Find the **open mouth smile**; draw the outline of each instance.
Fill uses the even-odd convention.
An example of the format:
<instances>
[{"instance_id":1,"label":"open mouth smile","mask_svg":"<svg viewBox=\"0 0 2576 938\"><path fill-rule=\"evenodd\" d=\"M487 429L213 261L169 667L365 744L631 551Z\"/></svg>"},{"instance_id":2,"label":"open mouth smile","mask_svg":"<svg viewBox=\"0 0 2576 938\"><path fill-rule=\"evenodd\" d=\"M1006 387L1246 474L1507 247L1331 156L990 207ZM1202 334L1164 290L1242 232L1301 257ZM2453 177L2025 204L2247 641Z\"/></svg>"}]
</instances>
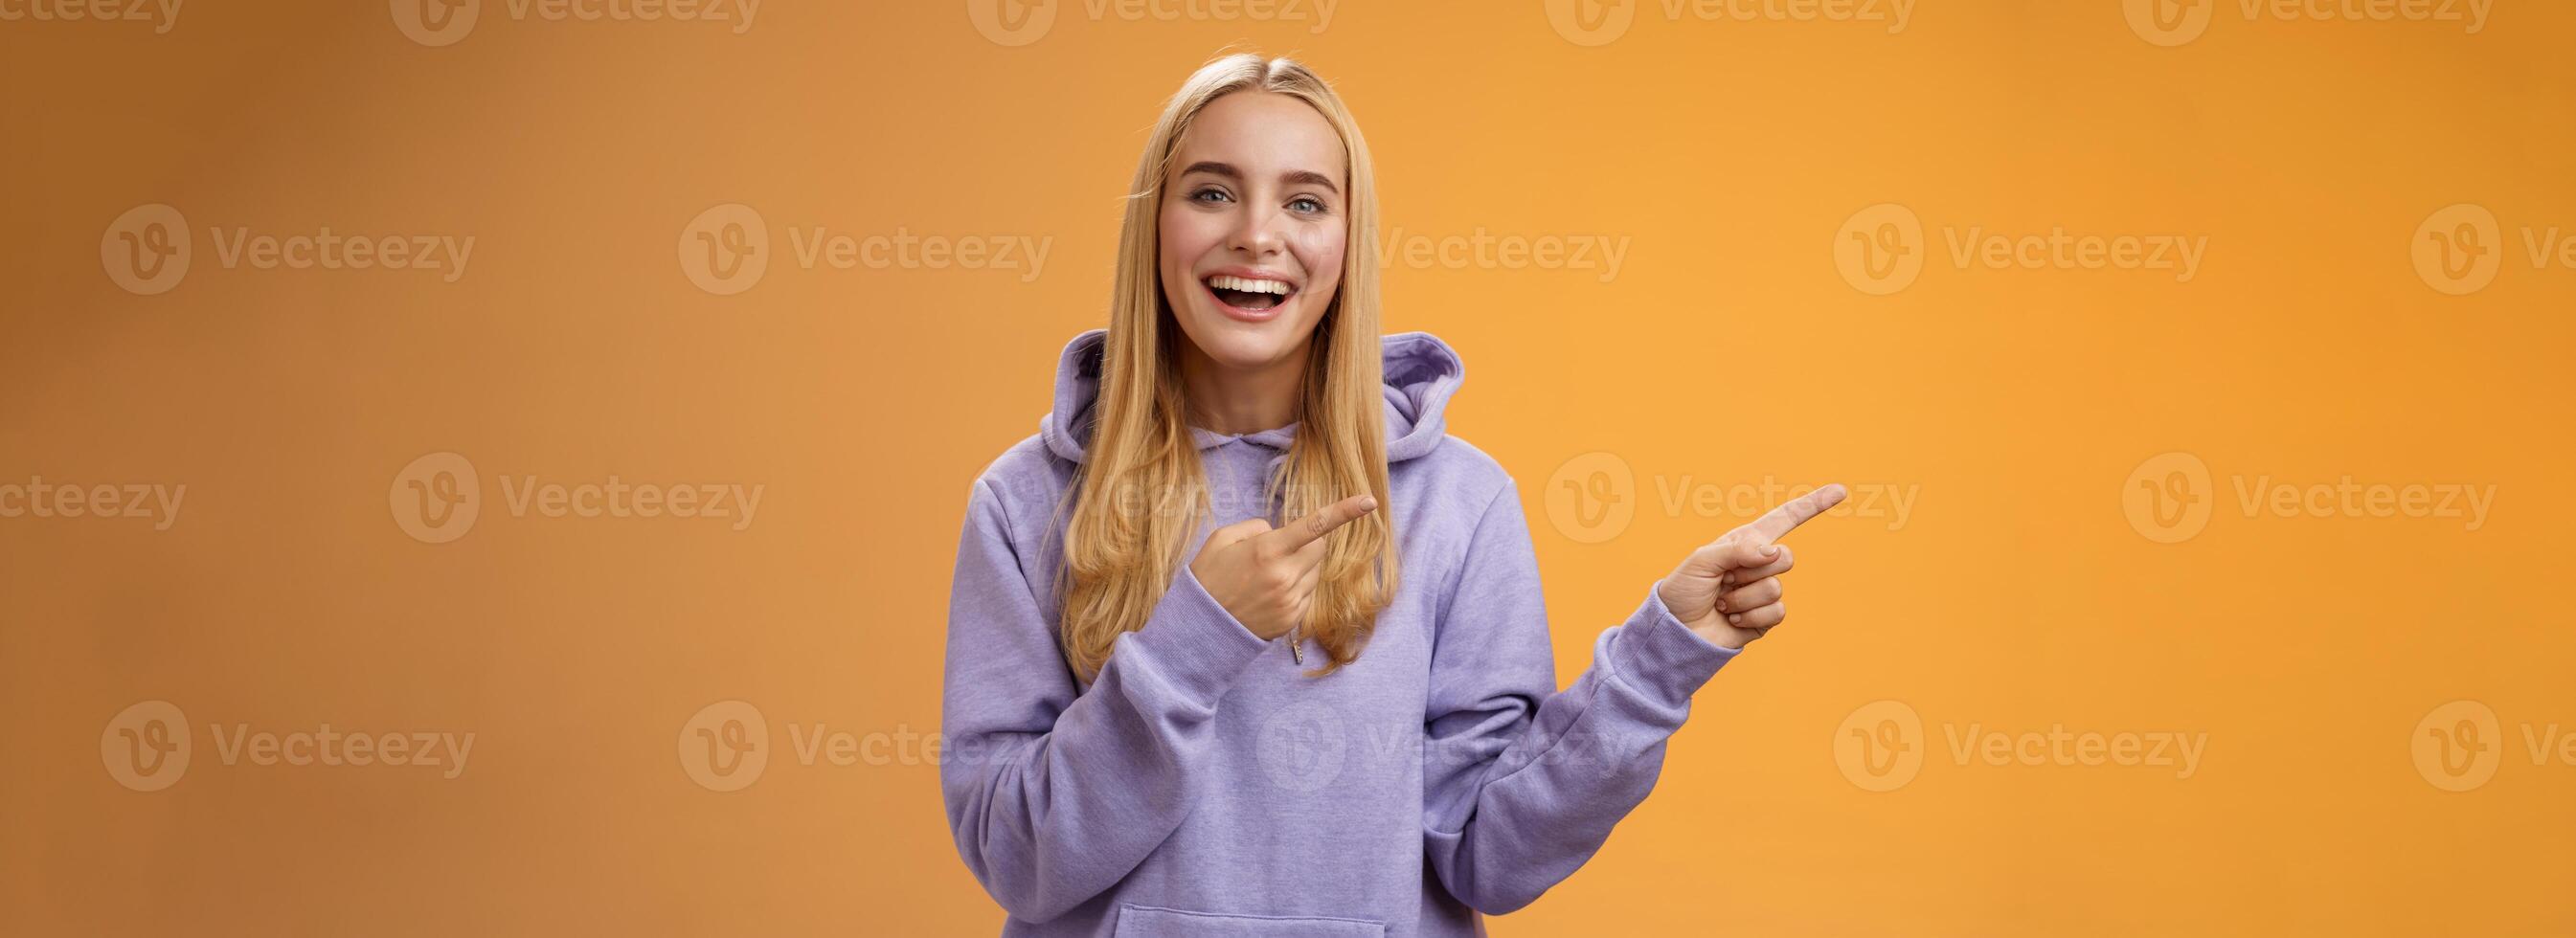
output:
<instances>
[{"instance_id":1,"label":"open mouth smile","mask_svg":"<svg viewBox=\"0 0 2576 938\"><path fill-rule=\"evenodd\" d=\"M1202 283L1228 314L1240 320L1258 322L1272 319L1298 291L1288 280L1271 276L1247 276L1228 274L1216 274L1203 278Z\"/></svg>"}]
</instances>

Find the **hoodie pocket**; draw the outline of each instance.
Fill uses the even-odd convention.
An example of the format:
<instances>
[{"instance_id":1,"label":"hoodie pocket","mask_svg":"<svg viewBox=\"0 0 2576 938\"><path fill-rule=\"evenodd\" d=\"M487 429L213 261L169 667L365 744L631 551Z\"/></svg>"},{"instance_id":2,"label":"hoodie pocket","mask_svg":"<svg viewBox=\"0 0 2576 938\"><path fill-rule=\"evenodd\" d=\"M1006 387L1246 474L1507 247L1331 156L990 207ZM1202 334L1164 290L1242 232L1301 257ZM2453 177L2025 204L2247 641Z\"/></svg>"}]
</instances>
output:
<instances>
[{"instance_id":1,"label":"hoodie pocket","mask_svg":"<svg viewBox=\"0 0 2576 938\"><path fill-rule=\"evenodd\" d=\"M1125 904L1120 907L1113 938L1197 938L1202 935L1226 938L1382 938L1386 930L1380 921L1346 918L1259 916L1214 913Z\"/></svg>"}]
</instances>

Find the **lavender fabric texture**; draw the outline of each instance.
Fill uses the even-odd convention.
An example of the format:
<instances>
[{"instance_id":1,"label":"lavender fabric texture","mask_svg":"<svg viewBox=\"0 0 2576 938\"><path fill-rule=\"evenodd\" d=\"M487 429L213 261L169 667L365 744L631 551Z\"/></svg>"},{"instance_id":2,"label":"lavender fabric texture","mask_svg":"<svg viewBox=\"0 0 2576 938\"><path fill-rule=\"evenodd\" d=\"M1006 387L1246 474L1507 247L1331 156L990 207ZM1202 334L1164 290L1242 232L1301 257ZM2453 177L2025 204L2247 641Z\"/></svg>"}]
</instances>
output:
<instances>
[{"instance_id":1,"label":"lavender fabric texture","mask_svg":"<svg viewBox=\"0 0 2576 938\"><path fill-rule=\"evenodd\" d=\"M1038 433L1005 451L974 483L956 562L946 646L942 778L947 812L962 859L1006 912L1004 935L1467 935L1481 932L1479 914L1518 910L1580 867L1655 784L1666 740L1687 718L1693 693L1734 656L1682 626L1651 589L1626 621L1599 634L1592 667L1559 692L1533 546L1516 484L1493 458L1446 433L1442 410L1463 381L1463 365L1445 342L1418 332L1383 337L1391 491L1385 500L1401 550L1400 587L1357 662L1321 679L1305 675L1324 655L1310 642L1301 667L1284 639L1263 641L1230 616L1183 567L1144 627L1120 637L1096 681L1078 682L1058 646L1056 590L1067 489L1086 453L1104 332L1080 334L1062 353L1053 408ZM1281 521L1262 493L1297 428L1233 435L1194 429L1214 513L1195 535L1257 515Z\"/></svg>"}]
</instances>

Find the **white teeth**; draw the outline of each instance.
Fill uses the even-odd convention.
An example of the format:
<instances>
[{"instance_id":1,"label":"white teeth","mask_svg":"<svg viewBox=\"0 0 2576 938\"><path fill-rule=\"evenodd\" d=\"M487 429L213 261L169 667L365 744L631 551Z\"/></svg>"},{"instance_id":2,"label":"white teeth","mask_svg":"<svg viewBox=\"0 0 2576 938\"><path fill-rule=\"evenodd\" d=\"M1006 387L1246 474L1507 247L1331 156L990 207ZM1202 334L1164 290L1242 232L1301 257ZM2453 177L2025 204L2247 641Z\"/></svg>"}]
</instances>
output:
<instances>
[{"instance_id":1,"label":"white teeth","mask_svg":"<svg viewBox=\"0 0 2576 938\"><path fill-rule=\"evenodd\" d=\"M1217 274L1206 281L1212 288L1246 292L1268 293L1284 296L1290 292L1290 287L1285 281L1271 280L1258 280Z\"/></svg>"}]
</instances>

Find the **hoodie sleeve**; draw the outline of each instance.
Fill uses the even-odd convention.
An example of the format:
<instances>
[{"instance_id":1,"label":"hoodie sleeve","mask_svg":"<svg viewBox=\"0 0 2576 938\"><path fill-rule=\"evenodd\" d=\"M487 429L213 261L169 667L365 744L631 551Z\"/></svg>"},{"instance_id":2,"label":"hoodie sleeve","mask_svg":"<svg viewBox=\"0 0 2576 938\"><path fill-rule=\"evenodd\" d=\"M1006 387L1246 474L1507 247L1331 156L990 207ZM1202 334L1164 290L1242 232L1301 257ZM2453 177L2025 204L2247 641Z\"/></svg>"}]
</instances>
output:
<instances>
[{"instance_id":1,"label":"hoodie sleeve","mask_svg":"<svg viewBox=\"0 0 2576 938\"><path fill-rule=\"evenodd\" d=\"M1269 646L1224 610L1184 567L1143 628L1117 638L1108 661L1088 691L1079 689L1014 547L1001 501L988 480L977 485L961 537L949 614L943 699L941 776L946 807L960 854L985 888L1013 916L1032 923L1051 920L1118 883L1180 825L1207 773L1193 770L1210 751L1214 710L1237 675Z\"/></svg>"},{"instance_id":2,"label":"hoodie sleeve","mask_svg":"<svg viewBox=\"0 0 2576 938\"><path fill-rule=\"evenodd\" d=\"M1507 483L1484 512L1438 627L1427 701L1424 823L1427 855L1435 873L1454 896L1484 913L1503 914L1525 906L1585 863L1625 815L1645 798L1659 775L1666 740L1686 719L1693 693L1739 652L1708 643L1676 619L1653 588L1628 621L1604 631L1594 643L1594 664L1562 692L1555 690L1553 659L1535 557L1516 487Z\"/></svg>"}]
</instances>

